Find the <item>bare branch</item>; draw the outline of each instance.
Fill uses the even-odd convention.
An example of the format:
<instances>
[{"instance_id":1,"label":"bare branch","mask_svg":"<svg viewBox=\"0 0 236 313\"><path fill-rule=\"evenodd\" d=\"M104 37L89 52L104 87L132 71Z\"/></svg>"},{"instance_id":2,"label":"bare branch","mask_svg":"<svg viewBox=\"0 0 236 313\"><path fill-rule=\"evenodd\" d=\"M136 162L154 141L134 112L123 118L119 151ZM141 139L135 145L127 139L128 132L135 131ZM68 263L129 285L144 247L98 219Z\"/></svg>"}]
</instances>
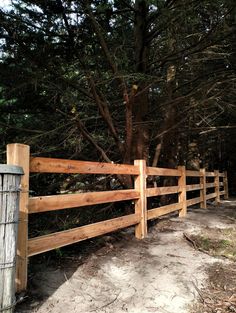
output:
<instances>
[{"instance_id":1,"label":"bare branch","mask_svg":"<svg viewBox=\"0 0 236 313\"><path fill-rule=\"evenodd\" d=\"M91 74L89 74L87 78L88 79L91 90L92 93L95 101L99 109L99 111L105 122L107 123L109 130L118 146L120 152L123 153L123 146L120 141L115 127L109 110L107 102L106 103L105 99L101 99L101 95L99 95L97 90L96 89L95 83L93 78Z\"/></svg>"},{"instance_id":2,"label":"bare branch","mask_svg":"<svg viewBox=\"0 0 236 313\"><path fill-rule=\"evenodd\" d=\"M76 119L78 127L85 139L89 141L96 149L101 155L104 160L109 163L113 162L110 159L105 152L96 142L89 133L78 117Z\"/></svg>"}]
</instances>

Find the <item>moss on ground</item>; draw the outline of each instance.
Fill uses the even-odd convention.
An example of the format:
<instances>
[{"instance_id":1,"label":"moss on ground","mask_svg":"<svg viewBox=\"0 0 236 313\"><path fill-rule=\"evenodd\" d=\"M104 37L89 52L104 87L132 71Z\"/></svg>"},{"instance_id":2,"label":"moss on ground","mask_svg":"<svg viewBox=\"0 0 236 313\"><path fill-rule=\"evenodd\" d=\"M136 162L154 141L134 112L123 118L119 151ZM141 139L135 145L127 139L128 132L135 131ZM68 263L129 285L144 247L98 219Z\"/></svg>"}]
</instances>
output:
<instances>
[{"instance_id":1,"label":"moss on ground","mask_svg":"<svg viewBox=\"0 0 236 313\"><path fill-rule=\"evenodd\" d=\"M220 228L207 228L200 233L202 234L192 235L189 236L194 244L195 248L196 248L213 256L220 256L225 257L231 260L236 261L236 228L218 229Z\"/></svg>"}]
</instances>

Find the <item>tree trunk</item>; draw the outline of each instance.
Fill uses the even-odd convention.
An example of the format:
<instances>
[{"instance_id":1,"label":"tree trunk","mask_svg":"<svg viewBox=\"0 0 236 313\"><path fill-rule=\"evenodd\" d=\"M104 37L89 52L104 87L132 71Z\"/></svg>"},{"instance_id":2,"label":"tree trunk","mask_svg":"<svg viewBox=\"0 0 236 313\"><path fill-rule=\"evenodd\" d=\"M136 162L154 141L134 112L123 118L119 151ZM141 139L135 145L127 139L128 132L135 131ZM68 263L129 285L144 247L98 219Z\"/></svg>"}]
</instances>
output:
<instances>
[{"instance_id":1,"label":"tree trunk","mask_svg":"<svg viewBox=\"0 0 236 313\"><path fill-rule=\"evenodd\" d=\"M133 111L134 125L133 129L132 152L132 159L146 159L148 162L149 144L149 131L147 123L148 112L149 106L149 101L148 97L149 91L145 82L141 82L136 85L138 85L137 93L134 97L133 106ZM147 69L148 57L148 51L149 47L146 41L147 33L147 25L148 5L145 0L136 0L135 5L135 21L134 26L135 48L135 62L136 72L141 74L145 74Z\"/></svg>"}]
</instances>

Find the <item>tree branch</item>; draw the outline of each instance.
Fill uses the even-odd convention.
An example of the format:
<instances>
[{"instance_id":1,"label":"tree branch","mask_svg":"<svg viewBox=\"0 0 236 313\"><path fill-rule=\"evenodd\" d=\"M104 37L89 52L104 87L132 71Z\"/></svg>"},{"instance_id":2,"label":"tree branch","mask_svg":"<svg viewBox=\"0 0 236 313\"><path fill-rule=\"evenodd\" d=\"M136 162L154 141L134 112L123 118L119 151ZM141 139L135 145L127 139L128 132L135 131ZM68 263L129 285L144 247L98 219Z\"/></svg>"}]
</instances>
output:
<instances>
[{"instance_id":1,"label":"tree branch","mask_svg":"<svg viewBox=\"0 0 236 313\"><path fill-rule=\"evenodd\" d=\"M85 127L80 120L78 116L77 115L76 122L77 120L77 125L78 127L85 139L89 141L96 149L101 155L104 160L109 163L113 162L110 159L105 152L96 142L89 133Z\"/></svg>"},{"instance_id":2,"label":"tree branch","mask_svg":"<svg viewBox=\"0 0 236 313\"><path fill-rule=\"evenodd\" d=\"M112 57L105 40L101 30L100 27L99 23L96 20L93 14L90 6L86 0L87 6L86 4L86 8L88 13L87 13L92 23L94 30L97 35L101 46L106 58L109 65L115 77L118 81L120 85L122 90L123 95L124 99L128 94L125 82L122 76L120 75L118 75L118 70L115 62Z\"/></svg>"},{"instance_id":3,"label":"tree branch","mask_svg":"<svg viewBox=\"0 0 236 313\"><path fill-rule=\"evenodd\" d=\"M123 146L120 141L110 113L107 102L105 99L101 99L102 96L98 94L98 92L96 89L95 83L93 78L91 74L90 73L87 77L91 90L93 97L99 109L99 111L104 120L107 124L110 131L115 141L118 146L120 152L122 155L124 150Z\"/></svg>"}]
</instances>

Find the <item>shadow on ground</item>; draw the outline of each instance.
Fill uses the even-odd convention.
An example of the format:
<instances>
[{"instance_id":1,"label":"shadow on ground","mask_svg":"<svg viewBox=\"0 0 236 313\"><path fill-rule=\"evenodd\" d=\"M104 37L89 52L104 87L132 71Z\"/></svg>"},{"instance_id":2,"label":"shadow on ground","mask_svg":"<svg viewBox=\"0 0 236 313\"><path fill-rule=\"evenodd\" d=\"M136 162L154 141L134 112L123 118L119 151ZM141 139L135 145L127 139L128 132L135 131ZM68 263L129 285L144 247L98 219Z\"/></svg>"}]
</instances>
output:
<instances>
[{"instance_id":1,"label":"shadow on ground","mask_svg":"<svg viewBox=\"0 0 236 313\"><path fill-rule=\"evenodd\" d=\"M196 234L207 228L217 228L222 229L235 228L236 214L236 201L225 201L219 206L210 205L208 210L196 208L189 209L187 217L182 219L172 215L161 219L154 225L149 228L149 237L139 242L134 237L132 228L115 235L104 236L95 240L81 244L77 244L74 252L70 253L71 248L63 249L59 264L45 258L31 259L31 263L35 264L31 271L29 294L26 302L18 306L16 311L23 313L36 312L40 313L81 312L85 313L94 312L119 313L123 312L136 313L160 312L169 313L183 313L192 312L191 307L201 302L201 289L208 288L209 276L209 268L218 264L222 266L229 266L233 262L225 258L211 256L196 249L182 234Z\"/></svg>"}]
</instances>

